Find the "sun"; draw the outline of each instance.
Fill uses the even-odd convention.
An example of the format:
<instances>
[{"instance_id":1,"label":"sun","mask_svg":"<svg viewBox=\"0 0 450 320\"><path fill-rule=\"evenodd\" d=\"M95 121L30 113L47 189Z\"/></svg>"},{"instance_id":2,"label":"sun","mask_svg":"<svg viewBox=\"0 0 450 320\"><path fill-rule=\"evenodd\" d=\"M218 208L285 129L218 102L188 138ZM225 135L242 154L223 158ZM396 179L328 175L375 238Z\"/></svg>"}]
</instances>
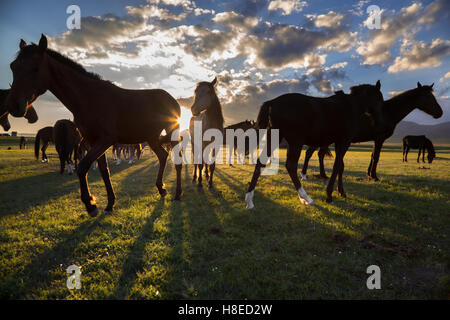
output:
<instances>
[{"instance_id":1,"label":"sun","mask_svg":"<svg viewBox=\"0 0 450 320\"><path fill-rule=\"evenodd\" d=\"M180 131L183 131L189 129L189 125L192 114L190 109L183 107L181 107L181 114L179 120L178 118L178 122L180 125Z\"/></svg>"}]
</instances>

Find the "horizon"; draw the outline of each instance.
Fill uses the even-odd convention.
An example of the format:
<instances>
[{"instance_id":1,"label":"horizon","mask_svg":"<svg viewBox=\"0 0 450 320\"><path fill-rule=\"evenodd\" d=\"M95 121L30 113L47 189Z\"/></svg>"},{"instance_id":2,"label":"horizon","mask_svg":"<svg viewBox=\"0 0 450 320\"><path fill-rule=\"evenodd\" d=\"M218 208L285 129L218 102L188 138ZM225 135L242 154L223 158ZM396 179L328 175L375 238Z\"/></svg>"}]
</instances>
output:
<instances>
[{"instance_id":1,"label":"horizon","mask_svg":"<svg viewBox=\"0 0 450 320\"><path fill-rule=\"evenodd\" d=\"M227 125L248 119L254 119L261 104L284 93L297 92L317 96L331 95L335 90L347 90L354 84L380 82L385 100L402 91L414 88L419 80L424 86L434 83L435 95L445 114L439 119L435 119L416 109L403 120L423 125L441 124L450 121L450 42L448 34L450 5L446 0L426 1L336 1L262 0L217 2L182 0L118 1L42 1L35 3L21 1L1 1L0 13L4 42L0 50L0 88L8 88L13 78L8 64L14 59L21 37L28 43L38 43L41 33L48 36L49 47L77 61L87 69L124 88L137 89L162 88L181 101L181 105L188 109L187 101L192 95L196 83L218 77L218 92ZM42 127L53 125L59 119L73 119L72 114L48 91L33 103L40 118L35 124L28 124L25 119L9 116L12 131L34 134ZM66 23L69 16L65 11L70 4L78 5L81 11L81 30L68 30ZM381 29L368 29L369 17L365 10L371 5L378 5L381 10Z\"/></svg>"}]
</instances>

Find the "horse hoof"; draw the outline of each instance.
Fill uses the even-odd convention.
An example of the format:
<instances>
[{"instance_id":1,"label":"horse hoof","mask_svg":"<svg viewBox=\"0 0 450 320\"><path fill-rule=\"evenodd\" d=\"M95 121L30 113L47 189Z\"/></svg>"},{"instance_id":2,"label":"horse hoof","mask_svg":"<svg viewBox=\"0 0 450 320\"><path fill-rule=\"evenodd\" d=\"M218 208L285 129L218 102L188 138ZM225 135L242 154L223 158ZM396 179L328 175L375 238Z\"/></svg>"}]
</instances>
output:
<instances>
[{"instance_id":1,"label":"horse hoof","mask_svg":"<svg viewBox=\"0 0 450 320\"><path fill-rule=\"evenodd\" d=\"M96 205L93 210L89 211L88 212L89 216L92 217L96 217L98 214L98 209Z\"/></svg>"},{"instance_id":2,"label":"horse hoof","mask_svg":"<svg viewBox=\"0 0 450 320\"><path fill-rule=\"evenodd\" d=\"M320 175L319 177L323 179L328 179L330 178L326 175Z\"/></svg>"},{"instance_id":3,"label":"horse hoof","mask_svg":"<svg viewBox=\"0 0 450 320\"><path fill-rule=\"evenodd\" d=\"M254 190L250 191L252 192L247 192L245 195L246 209L248 209L249 210L254 208L253 198L254 196Z\"/></svg>"},{"instance_id":4,"label":"horse hoof","mask_svg":"<svg viewBox=\"0 0 450 320\"><path fill-rule=\"evenodd\" d=\"M196 179L194 179L191 181L193 185L194 184L196 183Z\"/></svg>"},{"instance_id":5,"label":"horse hoof","mask_svg":"<svg viewBox=\"0 0 450 320\"><path fill-rule=\"evenodd\" d=\"M104 215L112 215L113 214L113 210L109 210L105 209L104 211Z\"/></svg>"},{"instance_id":6,"label":"horse hoof","mask_svg":"<svg viewBox=\"0 0 450 320\"><path fill-rule=\"evenodd\" d=\"M343 193L339 192L339 194L342 198L346 198L346 194L344 191Z\"/></svg>"},{"instance_id":7,"label":"horse hoof","mask_svg":"<svg viewBox=\"0 0 450 320\"><path fill-rule=\"evenodd\" d=\"M302 173L301 174L301 179L302 181L306 181L307 179L307 175Z\"/></svg>"},{"instance_id":8,"label":"horse hoof","mask_svg":"<svg viewBox=\"0 0 450 320\"><path fill-rule=\"evenodd\" d=\"M200 182L198 185L197 183L197 188L202 189L203 189L203 186Z\"/></svg>"},{"instance_id":9,"label":"horse hoof","mask_svg":"<svg viewBox=\"0 0 450 320\"><path fill-rule=\"evenodd\" d=\"M327 197L326 199L326 203L332 203L333 199L332 201L332 197Z\"/></svg>"}]
</instances>

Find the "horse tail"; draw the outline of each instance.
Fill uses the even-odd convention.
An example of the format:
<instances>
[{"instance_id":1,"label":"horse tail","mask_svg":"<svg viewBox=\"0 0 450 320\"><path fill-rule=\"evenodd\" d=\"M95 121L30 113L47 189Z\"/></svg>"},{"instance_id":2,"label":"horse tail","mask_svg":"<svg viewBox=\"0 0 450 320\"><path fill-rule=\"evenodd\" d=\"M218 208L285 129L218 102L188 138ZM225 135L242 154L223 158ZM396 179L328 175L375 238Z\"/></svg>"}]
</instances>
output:
<instances>
[{"instance_id":1,"label":"horse tail","mask_svg":"<svg viewBox=\"0 0 450 320\"><path fill-rule=\"evenodd\" d=\"M37 161L39 157L39 151L41 136L41 132L42 134L41 130L39 130L35 138L34 150L35 156Z\"/></svg>"},{"instance_id":2,"label":"horse tail","mask_svg":"<svg viewBox=\"0 0 450 320\"><path fill-rule=\"evenodd\" d=\"M179 130L180 128L180 126L178 122L172 124L165 129L166 133L166 135L161 135L159 138L159 143L162 145L170 146L168 147L171 148L180 141L180 137L178 140L174 141L172 141L172 135L175 130Z\"/></svg>"},{"instance_id":3,"label":"horse tail","mask_svg":"<svg viewBox=\"0 0 450 320\"><path fill-rule=\"evenodd\" d=\"M324 155L324 157L331 158L333 158L333 155L330 149L329 150L329 146L325 146L327 147L321 147L319 151L320 153Z\"/></svg>"},{"instance_id":4,"label":"horse tail","mask_svg":"<svg viewBox=\"0 0 450 320\"><path fill-rule=\"evenodd\" d=\"M269 126L270 120L270 110L271 108L268 100L261 105L260 110L257 117L256 125L256 129L265 129Z\"/></svg>"}]
</instances>

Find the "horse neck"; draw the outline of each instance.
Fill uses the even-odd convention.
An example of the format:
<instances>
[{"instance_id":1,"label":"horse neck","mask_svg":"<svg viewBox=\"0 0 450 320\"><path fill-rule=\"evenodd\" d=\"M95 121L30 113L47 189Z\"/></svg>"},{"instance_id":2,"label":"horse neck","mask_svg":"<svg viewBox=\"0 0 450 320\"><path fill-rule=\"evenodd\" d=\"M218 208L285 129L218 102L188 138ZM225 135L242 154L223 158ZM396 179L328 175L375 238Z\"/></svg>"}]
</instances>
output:
<instances>
[{"instance_id":1,"label":"horse neck","mask_svg":"<svg viewBox=\"0 0 450 320\"><path fill-rule=\"evenodd\" d=\"M87 102L88 98L91 105L93 99L98 96L95 92L99 92L97 87L93 88L92 84L97 80L100 84L100 80L92 79L85 75L58 61L47 55L48 59L49 72L50 76L48 90L54 94L74 115L79 113L80 110L84 108L89 107ZM91 90L93 94L88 94Z\"/></svg>"},{"instance_id":2,"label":"horse neck","mask_svg":"<svg viewBox=\"0 0 450 320\"><path fill-rule=\"evenodd\" d=\"M210 128L217 128L221 130L223 129L224 118L223 117L221 105L217 97L218 96L216 96L213 102L208 108L205 113L206 117L207 126Z\"/></svg>"},{"instance_id":3,"label":"horse neck","mask_svg":"<svg viewBox=\"0 0 450 320\"><path fill-rule=\"evenodd\" d=\"M387 118L391 120L396 124L400 122L403 119L416 108L415 105L418 93L417 89L412 89L391 98L385 101L383 107L383 113L387 115Z\"/></svg>"}]
</instances>

